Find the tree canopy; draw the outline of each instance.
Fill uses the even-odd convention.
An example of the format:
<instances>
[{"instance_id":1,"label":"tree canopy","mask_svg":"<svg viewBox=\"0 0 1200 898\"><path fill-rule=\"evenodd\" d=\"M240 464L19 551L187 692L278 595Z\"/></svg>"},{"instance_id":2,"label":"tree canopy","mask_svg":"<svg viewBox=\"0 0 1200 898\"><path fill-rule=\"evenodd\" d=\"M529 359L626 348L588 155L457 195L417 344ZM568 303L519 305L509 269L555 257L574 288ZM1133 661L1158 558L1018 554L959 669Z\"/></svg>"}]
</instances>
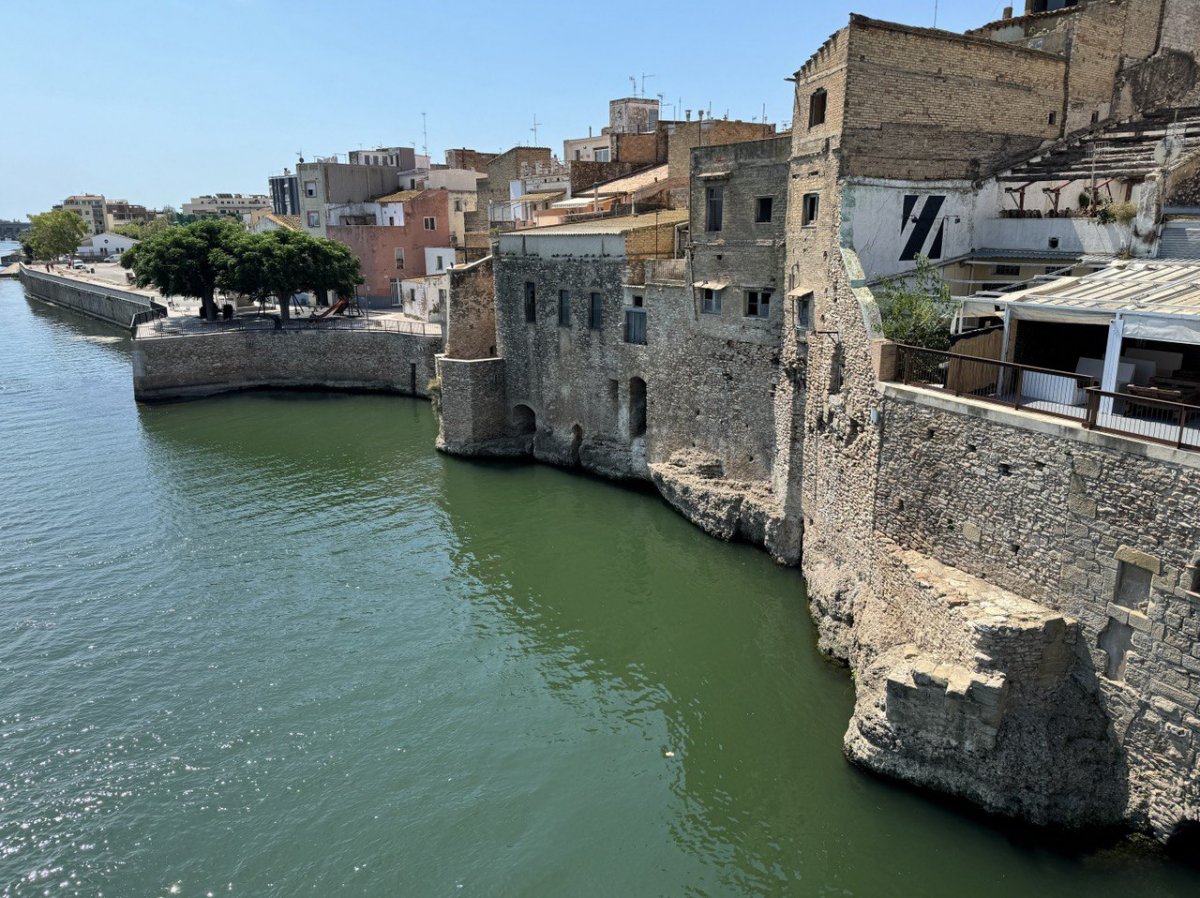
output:
<instances>
[{"instance_id":1,"label":"tree canopy","mask_svg":"<svg viewBox=\"0 0 1200 898\"><path fill-rule=\"evenodd\" d=\"M170 227L136 245L122 255L121 265L132 271L138 286L154 286L164 295L197 297L201 299L206 319L216 319L215 289L222 285L227 276L239 243L245 236L241 228L232 221L212 219L178 227Z\"/></svg>"},{"instance_id":2,"label":"tree canopy","mask_svg":"<svg viewBox=\"0 0 1200 898\"><path fill-rule=\"evenodd\" d=\"M25 237L36 258L48 260L70 253L74 253L87 233L87 226L81 216L74 212L65 210L57 210L30 216L30 228Z\"/></svg>"},{"instance_id":3,"label":"tree canopy","mask_svg":"<svg viewBox=\"0 0 1200 898\"><path fill-rule=\"evenodd\" d=\"M257 300L277 297L283 319L289 317L289 301L294 294L307 290L328 290L341 295L352 294L362 279L359 260L343 245L325 238L316 238L304 233L281 230L257 234L246 233L236 221L226 218L208 218L185 225L168 227L124 252L120 264L133 271L138 286L153 286L165 295L200 297L208 320L216 318L215 291L219 288Z\"/></svg>"},{"instance_id":4,"label":"tree canopy","mask_svg":"<svg viewBox=\"0 0 1200 898\"><path fill-rule=\"evenodd\" d=\"M260 300L273 295L278 299L282 318L288 319L291 296L306 290L328 290L338 295L352 294L356 286L363 282L359 260L343 245L327 238L319 238L300 232L276 230L258 234L247 234L242 237L230 266L227 284L229 289Z\"/></svg>"},{"instance_id":5,"label":"tree canopy","mask_svg":"<svg viewBox=\"0 0 1200 898\"><path fill-rule=\"evenodd\" d=\"M916 270L905 277L888 280L875 291L882 318L884 335L892 341L926 348L944 350L950 347L951 338L950 329L955 303L939 273L924 256L918 256Z\"/></svg>"}]
</instances>

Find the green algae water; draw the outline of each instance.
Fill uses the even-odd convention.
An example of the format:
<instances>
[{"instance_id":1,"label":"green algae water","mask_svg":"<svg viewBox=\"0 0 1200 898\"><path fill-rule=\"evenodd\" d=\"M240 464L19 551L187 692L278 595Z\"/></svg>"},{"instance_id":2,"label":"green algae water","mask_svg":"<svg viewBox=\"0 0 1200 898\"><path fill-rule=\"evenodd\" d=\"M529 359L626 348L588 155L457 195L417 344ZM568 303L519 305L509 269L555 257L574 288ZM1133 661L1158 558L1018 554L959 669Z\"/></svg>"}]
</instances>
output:
<instances>
[{"instance_id":1,"label":"green algae water","mask_svg":"<svg viewBox=\"0 0 1200 898\"><path fill-rule=\"evenodd\" d=\"M1053 848L1051 835L1004 827L862 774L843 761L839 745L853 702L851 678L817 653L800 577L753 549L710 540L653 496L540 466L465 462L436 454L430 406L403 398L254 394L139 409L131 399L129 345L117 332L26 300L18 284L0 281L0 896L482 896L1015 895L1143 896L1200 894L1200 875L1152 853L1120 847Z\"/></svg>"}]
</instances>

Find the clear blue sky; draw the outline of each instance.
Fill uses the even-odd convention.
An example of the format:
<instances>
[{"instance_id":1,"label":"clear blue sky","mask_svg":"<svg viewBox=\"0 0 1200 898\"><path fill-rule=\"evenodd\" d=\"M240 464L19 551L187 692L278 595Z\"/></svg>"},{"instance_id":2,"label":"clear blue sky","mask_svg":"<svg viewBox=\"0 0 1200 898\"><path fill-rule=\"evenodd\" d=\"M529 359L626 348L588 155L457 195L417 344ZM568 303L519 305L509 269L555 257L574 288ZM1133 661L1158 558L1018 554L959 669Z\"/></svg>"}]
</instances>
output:
<instances>
[{"instance_id":1,"label":"clear blue sky","mask_svg":"<svg viewBox=\"0 0 1200 898\"><path fill-rule=\"evenodd\" d=\"M761 115L763 103L773 123L791 117L791 86L784 81L853 12L910 24L932 25L935 0L865 0L788 3L638 0L486 2L482 0L412 4L381 0L116 0L101 4L76 0L40 0L9 9L0 28L0 78L7 104L0 132L0 218L25 218L73 193L94 192L155 206L183 204L191 195L221 191L265 193L267 176L295 163L298 149L308 157L373 145L423 145L421 111L428 113L428 147L437 162L446 147L468 146L493 152L531 141L534 115L539 122L538 143L561 152L561 141L607 124L607 100L631 93L630 75L647 74L646 94L665 94L665 103L748 119ZM1000 17L1001 0L941 0L938 26L957 31Z\"/></svg>"}]
</instances>

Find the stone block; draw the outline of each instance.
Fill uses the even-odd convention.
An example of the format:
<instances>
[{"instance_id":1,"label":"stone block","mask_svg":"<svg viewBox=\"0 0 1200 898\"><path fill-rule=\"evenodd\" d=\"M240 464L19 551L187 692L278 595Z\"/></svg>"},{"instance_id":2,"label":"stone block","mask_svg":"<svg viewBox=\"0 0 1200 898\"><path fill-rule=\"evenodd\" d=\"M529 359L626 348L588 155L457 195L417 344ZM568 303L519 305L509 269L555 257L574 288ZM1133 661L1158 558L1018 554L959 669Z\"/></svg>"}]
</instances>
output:
<instances>
[{"instance_id":1,"label":"stone block","mask_svg":"<svg viewBox=\"0 0 1200 898\"><path fill-rule=\"evenodd\" d=\"M975 523L967 522L962 525L962 532L965 539L977 545L981 543L982 535L981 530Z\"/></svg>"},{"instance_id":2,"label":"stone block","mask_svg":"<svg viewBox=\"0 0 1200 898\"><path fill-rule=\"evenodd\" d=\"M1150 554L1126 545L1122 545L1117 550L1114 557L1119 561L1138 566L1150 571L1154 575L1161 574L1161 562L1159 558Z\"/></svg>"},{"instance_id":3,"label":"stone block","mask_svg":"<svg viewBox=\"0 0 1200 898\"><path fill-rule=\"evenodd\" d=\"M1068 498L1068 508L1071 513L1078 515L1082 517L1095 518L1097 513L1097 505L1096 501L1085 496L1079 495L1073 495Z\"/></svg>"},{"instance_id":4,"label":"stone block","mask_svg":"<svg viewBox=\"0 0 1200 898\"><path fill-rule=\"evenodd\" d=\"M1094 459L1077 455L1072 458L1072 465L1074 473L1081 477L1090 479L1100 476L1101 472L1101 466L1100 462Z\"/></svg>"}]
</instances>

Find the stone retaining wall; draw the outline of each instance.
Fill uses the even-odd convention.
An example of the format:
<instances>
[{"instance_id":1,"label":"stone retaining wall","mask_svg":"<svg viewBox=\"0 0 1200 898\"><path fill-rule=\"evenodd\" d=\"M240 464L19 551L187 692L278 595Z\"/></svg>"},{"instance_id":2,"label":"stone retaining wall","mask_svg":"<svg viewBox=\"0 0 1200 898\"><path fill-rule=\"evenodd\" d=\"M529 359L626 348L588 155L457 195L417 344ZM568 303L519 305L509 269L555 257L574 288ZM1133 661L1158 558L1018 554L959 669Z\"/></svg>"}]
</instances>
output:
<instances>
[{"instance_id":1,"label":"stone retaining wall","mask_svg":"<svg viewBox=\"0 0 1200 898\"><path fill-rule=\"evenodd\" d=\"M137 321L150 317L156 306L150 298L145 295L85 282L66 277L44 273L22 266L20 272L20 279L27 293L38 300L67 308L84 315L124 329L131 329Z\"/></svg>"},{"instance_id":2,"label":"stone retaining wall","mask_svg":"<svg viewBox=\"0 0 1200 898\"><path fill-rule=\"evenodd\" d=\"M428 384L435 375L434 359L441 346L441 337L368 330L311 329L261 330L235 330L182 336L135 339L133 350L134 397L140 401L190 398L240 390L265 388L350 390L428 396Z\"/></svg>"}]
</instances>

